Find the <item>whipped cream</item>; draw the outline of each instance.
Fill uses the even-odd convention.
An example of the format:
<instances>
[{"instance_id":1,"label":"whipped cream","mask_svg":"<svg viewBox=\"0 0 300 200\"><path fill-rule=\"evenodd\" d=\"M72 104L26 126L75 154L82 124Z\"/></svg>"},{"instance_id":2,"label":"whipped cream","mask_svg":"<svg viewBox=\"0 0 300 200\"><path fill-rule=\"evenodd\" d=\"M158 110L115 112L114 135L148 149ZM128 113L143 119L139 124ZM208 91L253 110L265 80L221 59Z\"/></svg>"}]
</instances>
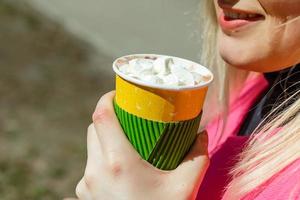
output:
<instances>
[{"instance_id":1,"label":"whipped cream","mask_svg":"<svg viewBox=\"0 0 300 200\"><path fill-rule=\"evenodd\" d=\"M210 79L210 74L202 68L191 63L184 62L178 59L173 59L172 57L162 56L163 57L153 58L149 57L141 58L133 58L129 60L118 65L119 71L129 76L140 80L148 83L169 86L194 86L199 84L205 82Z\"/></svg>"}]
</instances>

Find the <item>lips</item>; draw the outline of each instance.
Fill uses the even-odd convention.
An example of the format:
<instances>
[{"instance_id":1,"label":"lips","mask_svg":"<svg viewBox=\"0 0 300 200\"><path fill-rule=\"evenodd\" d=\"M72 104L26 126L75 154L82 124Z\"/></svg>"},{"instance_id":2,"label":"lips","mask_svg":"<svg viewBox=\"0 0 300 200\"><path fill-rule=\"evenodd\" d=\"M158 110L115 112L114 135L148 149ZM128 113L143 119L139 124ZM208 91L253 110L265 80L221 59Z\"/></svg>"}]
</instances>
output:
<instances>
[{"instance_id":1,"label":"lips","mask_svg":"<svg viewBox=\"0 0 300 200\"><path fill-rule=\"evenodd\" d=\"M221 11L219 18L219 22L222 29L225 30L236 30L240 28L244 27L247 25L253 24L257 22L265 19L265 17L263 15L253 12L243 10L239 10L230 8L223 8Z\"/></svg>"}]
</instances>

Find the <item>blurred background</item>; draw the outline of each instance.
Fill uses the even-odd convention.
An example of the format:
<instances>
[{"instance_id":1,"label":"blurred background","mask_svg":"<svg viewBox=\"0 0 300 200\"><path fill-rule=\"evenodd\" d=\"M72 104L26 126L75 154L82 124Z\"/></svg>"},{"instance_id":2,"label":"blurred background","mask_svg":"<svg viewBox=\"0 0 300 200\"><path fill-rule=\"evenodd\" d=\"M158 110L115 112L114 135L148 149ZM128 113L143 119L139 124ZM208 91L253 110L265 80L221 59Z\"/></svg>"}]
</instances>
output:
<instances>
[{"instance_id":1,"label":"blurred background","mask_svg":"<svg viewBox=\"0 0 300 200\"><path fill-rule=\"evenodd\" d=\"M155 53L172 55L198 61L200 46L200 40L198 26L198 6L199 0L184 1L180 0L80 0L0 0L0 196L0 200L54 200L69 196L75 196L74 192L76 184L83 174L86 158L86 129L91 121L91 117L94 107L100 96L114 88L114 77L111 65L114 59L125 54L140 53Z\"/></svg>"}]
</instances>

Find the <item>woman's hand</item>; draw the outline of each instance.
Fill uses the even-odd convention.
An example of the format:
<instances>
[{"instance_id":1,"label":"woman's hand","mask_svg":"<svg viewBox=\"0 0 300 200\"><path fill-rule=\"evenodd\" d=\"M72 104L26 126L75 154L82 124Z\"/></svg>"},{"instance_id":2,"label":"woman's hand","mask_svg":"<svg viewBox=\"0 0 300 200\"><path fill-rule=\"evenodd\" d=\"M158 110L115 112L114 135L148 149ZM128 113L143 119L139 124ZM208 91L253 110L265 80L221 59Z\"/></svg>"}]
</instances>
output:
<instances>
[{"instance_id":1,"label":"woman's hand","mask_svg":"<svg viewBox=\"0 0 300 200\"><path fill-rule=\"evenodd\" d=\"M180 200L193 199L196 197L197 191L209 164L209 160L207 154L207 134L205 133L199 135L190 151L182 163L175 170L169 171L159 170L140 157L127 139L115 115L112 102L115 92L109 92L100 99L93 115L93 123L88 127L87 144L88 157L84 176L78 184L76 189L76 193L80 200L147 200L160 199L167 200L172 199Z\"/></svg>"}]
</instances>

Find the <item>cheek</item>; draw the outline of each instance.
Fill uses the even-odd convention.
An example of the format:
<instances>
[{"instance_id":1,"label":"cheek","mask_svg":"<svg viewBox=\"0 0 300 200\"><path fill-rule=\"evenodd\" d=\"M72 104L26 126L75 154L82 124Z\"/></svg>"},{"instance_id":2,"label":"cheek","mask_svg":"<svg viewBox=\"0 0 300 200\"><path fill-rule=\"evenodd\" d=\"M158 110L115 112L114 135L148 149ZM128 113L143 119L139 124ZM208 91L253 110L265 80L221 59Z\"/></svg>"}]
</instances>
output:
<instances>
[{"instance_id":1,"label":"cheek","mask_svg":"<svg viewBox=\"0 0 300 200\"><path fill-rule=\"evenodd\" d=\"M288 15L289 16L299 16L300 14L300 0L262 0L258 1L260 2L262 6L269 15L278 17L279 18L286 19Z\"/></svg>"},{"instance_id":2,"label":"cheek","mask_svg":"<svg viewBox=\"0 0 300 200\"><path fill-rule=\"evenodd\" d=\"M276 50L275 54L280 55L281 55L282 59L285 60L286 64L291 65L296 64L300 62L300 18L298 18L298 20L291 23L282 28L283 35L280 41L278 41L277 46L273 48Z\"/></svg>"}]
</instances>

